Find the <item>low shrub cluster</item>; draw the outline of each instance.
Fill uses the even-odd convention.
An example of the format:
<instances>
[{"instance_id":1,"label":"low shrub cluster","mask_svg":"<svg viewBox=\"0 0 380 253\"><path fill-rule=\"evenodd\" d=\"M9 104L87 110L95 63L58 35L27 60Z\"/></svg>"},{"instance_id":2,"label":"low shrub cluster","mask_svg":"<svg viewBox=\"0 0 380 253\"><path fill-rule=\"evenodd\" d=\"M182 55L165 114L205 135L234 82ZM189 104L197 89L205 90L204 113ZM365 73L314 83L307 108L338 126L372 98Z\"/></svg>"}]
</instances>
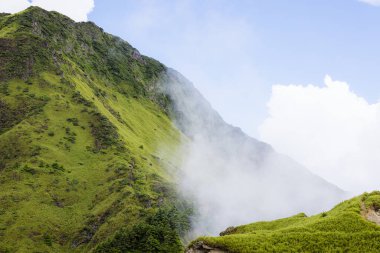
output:
<instances>
[{"instance_id":1,"label":"low shrub cluster","mask_svg":"<svg viewBox=\"0 0 380 253\"><path fill-rule=\"evenodd\" d=\"M146 252L157 253L155 252L169 253L173 252L174 253L181 252L183 248L180 238L181 228L185 226L189 226L189 221L183 218L176 208L165 209L167 208L161 208L152 215L148 216L145 220L138 223L130 227L122 229L116 233L113 238L97 247L95 251L96 253L121 252L129 252L133 253Z\"/></svg>"}]
</instances>

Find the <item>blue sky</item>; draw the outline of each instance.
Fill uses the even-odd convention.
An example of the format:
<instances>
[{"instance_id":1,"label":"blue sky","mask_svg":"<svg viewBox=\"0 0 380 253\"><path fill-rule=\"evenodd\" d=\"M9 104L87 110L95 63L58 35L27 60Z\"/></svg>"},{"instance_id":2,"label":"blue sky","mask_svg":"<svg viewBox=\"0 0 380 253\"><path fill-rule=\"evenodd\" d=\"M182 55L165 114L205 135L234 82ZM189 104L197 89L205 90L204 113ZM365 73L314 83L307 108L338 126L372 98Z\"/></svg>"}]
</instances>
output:
<instances>
[{"instance_id":1,"label":"blue sky","mask_svg":"<svg viewBox=\"0 0 380 253\"><path fill-rule=\"evenodd\" d=\"M227 122L239 127L249 134L272 145L276 150L293 158L315 173L344 189L358 193L379 188L380 140L380 0L214 0L29 0L0 0L0 12L17 12L32 4L51 10L55 10L67 15L77 21L93 21L106 31L125 39L144 54L150 56L179 71L191 80Z\"/></svg>"},{"instance_id":2,"label":"blue sky","mask_svg":"<svg viewBox=\"0 0 380 253\"><path fill-rule=\"evenodd\" d=\"M40 6L46 9L60 11L78 21L90 20L102 27L108 32L119 36L129 42L143 53L159 60L168 66L178 70L194 83L226 121L240 127L252 136L259 137L257 128L268 115L267 104L271 96L271 89L274 84L311 84L323 86L323 77L328 73L334 79L347 81L354 92L373 104L380 98L380 49L380 0L235 0L80 0L0 0L0 11L9 12L19 11L31 4Z\"/></svg>"},{"instance_id":3,"label":"blue sky","mask_svg":"<svg viewBox=\"0 0 380 253\"><path fill-rule=\"evenodd\" d=\"M178 70L191 80L228 122L240 127L250 134L257 137L257 128L267 115L266 104L270 98L272 84L309 84L322 85L324 76L329 73L334 79L347 81L354 92L372 102L376 102L380 96L380 8L355 0L318 0L314 1L298 0L289 1L279 0L232 1L224 0L196 0L182 1L162 0L158 1L112 0L107 1L95 0L95 7L88 17L109 32L117 35L128 41L143 53L153 57Z\"/></svg>"}]
</instances>

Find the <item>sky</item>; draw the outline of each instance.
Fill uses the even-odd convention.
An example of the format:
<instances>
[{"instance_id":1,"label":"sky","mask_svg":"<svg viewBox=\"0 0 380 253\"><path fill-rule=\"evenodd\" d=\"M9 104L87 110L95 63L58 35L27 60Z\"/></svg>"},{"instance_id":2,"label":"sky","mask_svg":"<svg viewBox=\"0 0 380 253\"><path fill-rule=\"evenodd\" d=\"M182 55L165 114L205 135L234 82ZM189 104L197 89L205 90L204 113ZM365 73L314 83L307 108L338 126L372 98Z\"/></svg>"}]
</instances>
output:
<instances>
[{"instance_id":1,"label":"sky","mask_svg":"<svg viewBox=\"0 0 380 253\"><path fill-rule=\"evenodd\" d=\"M93 21L105 30L126 40L144 54L150 56L179 71L187 77L227 122L239 127L252 136L269 143L277 150L295 159L317 174L345 189L355 191L365 190L363 184L368 181L367 188L379 188L371 178L380 177L375 168L380 167L380 162L376 155L380 148L380 134L377 128L379 123L380 73L380 0L292 0L236 0L80 0L0 0L0 12L15 12L23 9L31 4L62 12L77 21Z\"/></svg>"},{"instance_id":2,"label":"sky","mask_svg":"<svg viewBox=\"0 0 380 253\"><path fill-rule=\"evenodd\" d=\"M267 104L271 96L272 84L314 84L322 87L324 75L328 74L337 79L347 81L354 92L372 102L376 102L380 97L380 73L377 68L380 64L380 25L380 0L319 0L315 1L297 0L292 1L278 0L240 0L236 1L222 0L94 0L66 0L0 0L0 11L14 12L22 9L31 4L51 10L55 9L78 21L90 20L102 27L108 32L119 36L129 42L143 53L159 60L168 66L178 70L191 80L227 122L239 127L252 136L260 138L258 127L268 115Z\"/></svg>"},{"instance_id":3,"label":"sky","mask_svg":"<svg viewBox=\"0 0 380 253\"><path fill-rule=\"evenodd\" d=\"M284 153L295 159L302 164L307 165L308 169L346 190L358 194L365 191L379 189L380 167L380 102L370 103L364 98L359 96L352 91L347 83L335 80L326 75L323 87L312 85L305 86L297 85L277 85L272 88L272 95L268 104L269 110L269 115L259 128L260 135L263 140L273 145L279 152Z\"/></svg>"},{"instance_id":4,"label":"sky","mask_svg":"<svg viewBox=\"0 0 380 253\"><path fill-rule=\"evenodd\" d=\"M260 138L257 128L267 116L268 112L266 105L271 96L272 84L314 84L322 87L324 77L327 73L336 79L347 81L356 93L371 102L376 102L380 97L380 72L376 66L380 66L380 7L375 6L380 1L366 1L372 4L356 0L320 0L316 1L296 0L292 1L278 0L242 0L238 1L220 0L185 0L181 1L163 0L158 1L150 0L113 0L109 1L96 1L94 10L88 17L113 34L117 34L128 41L143 53L158 59L168 66L176 69L190 79L226 121L241 128L252 136Z\"/></svg>"}]
</instances>

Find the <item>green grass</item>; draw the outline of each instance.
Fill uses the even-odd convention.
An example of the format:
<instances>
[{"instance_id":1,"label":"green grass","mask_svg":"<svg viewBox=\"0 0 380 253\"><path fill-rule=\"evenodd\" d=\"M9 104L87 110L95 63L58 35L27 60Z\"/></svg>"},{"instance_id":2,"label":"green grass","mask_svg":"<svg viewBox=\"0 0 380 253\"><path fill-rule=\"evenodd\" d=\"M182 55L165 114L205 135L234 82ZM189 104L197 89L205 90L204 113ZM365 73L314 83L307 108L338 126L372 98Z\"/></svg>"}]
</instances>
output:
<instances>
[{"instance_id":1,"label":"green grass","mask_svg":"<svg viewBox=\"0 0 380 253\"><path fill-rule=\"evenodd\" d=\"M38 249L65 250L71 251L70 242L75 241L90 218L101 216L113 206L117 205L115 212L110 214L106 224L100 224L94 233L102 240L115 232L115 228L123 224L129 224L128 220L137 220L144 208L153 208L161 198L166 198L165 192L157 192L153 187L170 179L163 168L169 160L170 154L174 154L175 145L179 143L179 134L166 115L149 100L128 99L119 95L117 104L105 100L100 102L87 86L87 93L95 98L91 107L73 102L72 97L73 91L62 91L57 81L58 77L45 72L40 79L36 78L32 85L19 81L11 81L8 86L10 96L0 95L0 99L4 97L4 101L12 101L7 97L27 97L32 93L36 99L46 96L50 98L38 113L23 115L22 119L13 123L11 128L0 136L1 151L15 153L3 162L5 167L1 172L1 186L0 201L3 213L0 217L0 224L2 228L0 245L4 248L32 251ZM95 136L91 133L91 122L99 120L94 112L98 113L115 128L119 144L107 146L100 150L95 151L95 140L105 126L100 126ZM122 124L109 111L110 107L116 111L127 124ZM25 147L25 151L9 150L9 146ZM45 234L49 234L52 246L45 244ZM163 156L159 145L165 146L168 152ZM83 88L78 88L78 92L84 92ZM27 93L22 92L25 88L29 88Z\"/></svg>"},{"instance_id":2,"label":"green grass","mask_svg":"<svg viewBox=\"0 0 380 253\"><path fill-rule=\"evenodd\" d=\"M127 43L106 33L91 23L77 23L55 12L47 12L37 8L30 8L22 13L0 17L0 188L0 252L88 252L105 243L118 241L116 236L139 227L146 228L151 219L164 210L176 210L173 223L168 225L159 220L156 224L166 224L162 233L168 233L169 238L148 238L155 246L155 252L166 252L168 241L177 243L169 249L173 252L182 250L181 237L189 227L190 207L175 194L172 175L168 170L175 169L177 161L176 150L183 137L174 126L167 114L167 97L151 87L164 69L163 65L147 57L136 59L132 57L134 49ZM138 241L128 247L137 249L142 241Z\"/></svg>"},{"instance_id":3,"label":"green grass","mask_svg":"<svg viewBox=\"0 0 380 253\"><path fill-rule=\"evenodd\" d=\"M214 237L202 237L193 242L192 245L196 245L196 243L201 241L207 245L231 252L377 252L380 247L380 226L365 219L362 214L367 210L378 210L380 202L380 192L375 191L371 193L366 193L360 196L341 203L331 210L314 216L308 217L304 214L299 214L288 218L265 222L258 222L229 229L224 236Z\"/></svg>"},{"instance_id":4,"label":"green grass","mask_svg":"<svg viewBox=\"0 0 380 253\"><path fill-rule=\"evenodd\" d=\"M132 46L118 38L108 34L92 23L76 23L61 14L32 7L18 14L0 15L0 252L180 252L184 249L181 240L190 228L191 206L179 197L174 190L174 177L180 158L177 154L178 144L186 139L174 125L168 116L171 109L170 100L155 84L166 67L152 58L138 55ZM203 241L209 245L232 252L351 252L375 252L380 248L379 227L363 218L363 211L380 209L380 199L378 191L342 203L329 212L310 217L301 214L285 219L268 222L260 222L234 228L222 237L203 237L194 242Z\"/></svg>"}]
</instances>

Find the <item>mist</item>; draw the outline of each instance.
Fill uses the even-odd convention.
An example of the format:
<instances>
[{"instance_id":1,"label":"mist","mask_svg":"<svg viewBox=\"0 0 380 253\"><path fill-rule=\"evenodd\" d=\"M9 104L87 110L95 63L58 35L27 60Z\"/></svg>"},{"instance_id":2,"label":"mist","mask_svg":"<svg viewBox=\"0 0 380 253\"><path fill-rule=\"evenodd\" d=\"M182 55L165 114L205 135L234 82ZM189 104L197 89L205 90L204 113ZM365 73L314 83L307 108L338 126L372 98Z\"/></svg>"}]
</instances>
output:
<instances>
[{"instance_id":1,"label":"mist","mask_svg":"<svg viewBox=\"0 0 380 253\"><path fill-rule=\"evenodd\" d=\"M256 140L243 133L240 129L227 124L194 87L191 83L178 73L173 70L169 70L161 79L159 85L172 101L173 108L171 114L176 126L184 135L182 143L179 149L181 160L180 167L176 175L179 193L194 204L195 212L193 219L193 235L216 235L228 227L253 222L259 220L267 220L289 216L304 212L308 215L327 210L346 197L345 192L312 173L288 157L275 152L270 145Z\"/></svg>"},{"instance_id":2,"label":"mist","mask_svg":"<svg viewBox=\"0 0 380 253\"><path fill-rule=\"evenodd\" d=\"M83 21L88 21L88 14L93 10L95 5L94 0L80 0L82 1L70 0L63 1L55 0L0 0L0 12L16 13L25 9L31 6L38 6L46 10L53 11L57 11L68 16L69 17L78 22Z\"/></svg>"}]
</instances>

